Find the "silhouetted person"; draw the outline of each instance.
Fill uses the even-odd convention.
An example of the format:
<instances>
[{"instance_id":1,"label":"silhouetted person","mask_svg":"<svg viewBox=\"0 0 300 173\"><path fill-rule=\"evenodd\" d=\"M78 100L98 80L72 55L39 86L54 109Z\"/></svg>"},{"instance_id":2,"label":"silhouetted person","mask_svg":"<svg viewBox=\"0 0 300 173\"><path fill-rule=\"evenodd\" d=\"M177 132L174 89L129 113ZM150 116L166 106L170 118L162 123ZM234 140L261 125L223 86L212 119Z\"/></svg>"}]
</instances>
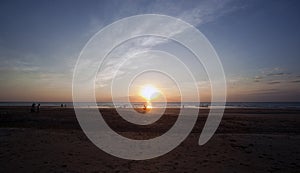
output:
<instances>
[{"instance_id":1,"label":"silhouetted person","mask_svg":"<svg viewBox=\"0 0 300 173\"><path fill-rule=\"evenodd\" d=\"M37 107L37 112L41 111L40 110L40 104L38 104Z\"/></svg>"},{"instance_id":2,"label":"silhouetted person","mask_svg":"<svg viewBox=\"0 0 300 173\"><path fill-rule=\"evenodd\" d=\"M147 108L147 106L145 104L143 109L146 110Z\"/></svg>"},{"instance_id":3,"label":"silhouetted person","mask_svg":"<svg viewBox=\"0 0 300 173\"><path fill-rule=\"evenodd\" d=\"M61 104L61 107L63 107L63 104Z\"/></svg>"},{"instance_id":4,"label":"silhouetted person","mask_svg":"<svg viewBox=\"0 0 300 173\"><path fill-rule=\"evenodd\" d=\"M31 107L31 112L35 112L35 105L37 104L33 103Z\"/></svg>"}]
</instances>

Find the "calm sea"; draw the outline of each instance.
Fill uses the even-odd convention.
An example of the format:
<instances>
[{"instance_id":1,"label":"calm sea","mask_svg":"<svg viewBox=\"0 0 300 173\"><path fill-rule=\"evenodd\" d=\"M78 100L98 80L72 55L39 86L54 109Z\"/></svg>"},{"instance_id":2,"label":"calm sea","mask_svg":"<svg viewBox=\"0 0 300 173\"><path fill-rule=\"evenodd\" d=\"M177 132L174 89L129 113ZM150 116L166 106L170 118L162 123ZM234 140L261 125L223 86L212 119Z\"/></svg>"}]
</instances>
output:
<instances>
[{"instance_id":1,"label":"calm sea","mask_svg":"<svg viewBox=\"0 0 300 173\"><path fill-rule=\"evenodd\" d=\"M300 109L300 102L227 102L226 104L226 108L289 108ZM220 107L224 104L219 103L201 102L202 103L194 102L185 102L181 104L180 102L170 102L166 104L164 103L158 102L154 102L151 107L155 107L159 108L163 107L172 108L179 108L184 106L184 108L203 108ZM102 108L106 108L121 107L125 108L136 107L143 107L144 103L134 102L136 103L120 102L115 103L109 102L98 102L96 107ZM36 102L36 104L40 103L42 105L40 106L55 107L60 107L62 103L68 107L73 107L73 104L80 105L78 106L85 107L92 107L93 104L89 102L74 103L70 102ZM33 102L0 102L0 106L31 106Z\"/></svg>"}]
</instances>

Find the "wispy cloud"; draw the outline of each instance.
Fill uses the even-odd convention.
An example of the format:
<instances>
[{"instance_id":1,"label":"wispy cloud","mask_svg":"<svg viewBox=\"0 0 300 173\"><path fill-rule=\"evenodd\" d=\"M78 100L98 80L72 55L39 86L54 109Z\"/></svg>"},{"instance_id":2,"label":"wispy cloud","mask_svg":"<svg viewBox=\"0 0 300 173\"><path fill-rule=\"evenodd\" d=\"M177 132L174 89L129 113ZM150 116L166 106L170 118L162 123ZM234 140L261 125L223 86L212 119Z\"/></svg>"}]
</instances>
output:
<instances>
[{"instance_id":1,"label":"wispy cloud","mask_svg":"<svg viewBox=\"0 0 300 173\"><path fill-rule=\"evenodd\" d=\"M300 80L292 80L291 83L300 83Z\"/></svg>"},{"instance_id":2,"label":"wispy cloud","mask_svg":"<svg viewBox=\"0 0 300 173\"><path fill-rule=\"evenodd\" d=\"M291 74L292 73L286 72L286 71L285 69L277 67L272 68L262 69L261 72L263 76L283 76Z\"/></svg>"},{"instance_id":3,"label":"wispy cloud","mask_svg":"<svg viewBox=\"0 0 300 173\"><path fill-rule=\"evenodd\" d=\"M300 81L298 79L300 76L296 74L289 72L282 68L276 67L277 68L267 69L262 70L261 78L263 78L259 80L263 80L269 84L289 83L299 83Z\"/></svg>"},{"instance_id":4,"label":"wispy cloud","mask_svg":"<svg viewBox=\"0 0 300 173\"><path fill-rule=\"evenodd\" d=\"M169 3L169 1L155 1L150 4L147 8L143 8L142 11L138 11L137 13L156 13L170 15L177 17L181 19L190 23L195 26L198 26L205 23L213 21L217 19L222 16L241 8L241 7L234 5L232 0L228 1L202 1L198 3L194 4L190 7L185 7L175 3ZM101 86L105 85L113 78L116 71L121 65L123 62L140 53L151 49L162 44L164 44L169 41L166 39L160 39L152 37L145 37L134 40L126 46L120 47L117 52L114 52L114 58L110 58L111 63L107 63L103 69L100 72L97 78L98 79L97 83ZM166 23L166 24L151 28L153 30L159 29L160 32L167 33L171 37L177 34L183 33L186 28L180 25L172 26ZM138 27L135 32L141 32L150 28ZM125 11L133 7L128 7L128 5L123 5L126 9ZM126 75L126 72L121 72L117 75ZM131 67L135 68L133 64ZM145 22L151 22L150 20ZM149 26L148 24L143 26ZM122 8L120 11L123 12Z\"/></svg>"},{"instance_id":5,"label":"wispy cloud","mask_svg":"<svg viewBox=\"0 0 300 173\"><path fill-rule=\"evenodd\" d=\"M37 59L38 61L38 56L35 55L30 53L23 53L23 54L16 52L10 51L6 51L5 50L6 54L0 54L1 63L0 66L0 70L3 71L10 71L29 72L35 72L39 70L40 68L36 62Z\"/></svg>"},{"instance_id":6,"label":"wispy cloud","mask_svg":"<svg viewBox=\"0 0 300 173\"><path fill-rule=\"evenodd\" d=\"M275 73L271 73L265 74L268 76L283 76L288 75L291 73L277 72L273 72Z\"/></svg>"},{"instance_id":7,"label":"wispy cloud","mask_svg":"<svg viewBox=\"0 0 300 173\"><path fill-rule=\"evenodd\" d=\"M282 82L279 81L270 81L272 82L268 82L268 84L278 84Z\"/></svg>"},{"instance_id":8,"label":"wispy cloud","mask_svg":"<svg viewBox=\"0 0 300 173\"><path fill-rule=\"evenodd\" d=\"M255 76L254 78L254 82L262 82L260 81L264 78L261 76Z\"/></svg>"},{"instance_id":9,"label":"wispy cloud","mask_svg":"<svg viewBox=\"0 0 300 173\"><path fill-rule=\"evenodd\" d=\"M272 88L268 89L254 89L250 90L245 94L267 94L274 93L278 93L280 90Z\"/></svg>"},{"instance_id":10,"label":"wispy cloud","mask_svg":"<svg viewBox=\"0 0 300 173\"><path fill-rule=\"evenodd\" d=\"M203 1L193 8L189 10L187 10L181 13L177 16L183 20L188 22L194 25L194 26L198 26L205 23L211 22L231 12L233 12L239 9L243 8L243 6L237 6L235 5L233 0L218 1L212 0L214 1Z\"/></svg>"},{"instance_id":11,"label":"wispy cloud","mask_svg":"<svg viewBox=\"0 0 300 173\"><path fill-rule=\"evenodd\" d=\"M258 74L253 77L255 83L256 82L264 82L270 84L277 84L283 82L288 82L292 77L292 79L296 77L292 74L293 73L288 72L284 69L282 68L277 67L273 68L262 69L259 74Z\"/></svg>"}]
</instances>

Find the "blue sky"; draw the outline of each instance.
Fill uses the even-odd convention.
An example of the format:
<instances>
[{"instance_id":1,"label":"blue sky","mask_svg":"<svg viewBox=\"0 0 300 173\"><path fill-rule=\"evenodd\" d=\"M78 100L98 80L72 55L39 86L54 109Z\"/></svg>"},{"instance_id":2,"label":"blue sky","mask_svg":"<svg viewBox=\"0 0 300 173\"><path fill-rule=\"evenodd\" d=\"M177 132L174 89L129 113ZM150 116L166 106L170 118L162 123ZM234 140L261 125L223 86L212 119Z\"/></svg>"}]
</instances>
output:
<instances>
[{"instance_id":1,"label":"blue sky","mask_svg":"<svg viewBox=\"0 0 300 173\"><path fill-rule=\"evenodd\" d=\"M211 1L205 1L1 1L0 10L1 25L0 30L0 90L0 101L71 101L71 94L72 74L76 61L81 50L88 40L98 31L105 26L119 19L133 15L149 13L162 14L177 17L190 23L199 29L210 41L219 55L224 67L227 79L229 101L299 101L300 95L298 89L300 85L300 48L300 1L240 1L236 0L222 1L217 0Z\"/></svg>"}]
</instances>

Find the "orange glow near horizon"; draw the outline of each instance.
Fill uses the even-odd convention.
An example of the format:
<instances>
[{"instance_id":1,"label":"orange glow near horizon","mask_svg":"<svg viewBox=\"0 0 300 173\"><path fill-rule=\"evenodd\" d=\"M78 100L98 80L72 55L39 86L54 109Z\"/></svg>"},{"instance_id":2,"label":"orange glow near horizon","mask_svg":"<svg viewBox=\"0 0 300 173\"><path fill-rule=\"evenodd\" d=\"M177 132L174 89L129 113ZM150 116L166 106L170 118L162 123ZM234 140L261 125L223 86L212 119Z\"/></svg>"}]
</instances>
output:
<instances>
[{"instance_id":1,"label":"orange glow near horizon","mask_svg":"<svg viewBox=\"0 0 300 173\"><path fill-rule=\"evenodd\" d=\"M152 85L145 85L140 92L140 96L141 96L146 99L147 102L149 102L153 99L157 97L158 93L160 92L157 88Z\"/></svg>"},{"instance_id":2,"label":"orange glow near horizon","mask_svg":"<svg viewBox=\"0 0 300 173\"><path fill-rule=\"evenodd\" d=\"M146 100L146 104L144 106L144 110L150 110L152 109L152 105L151 100L155 99L158 95L160 92L155 86L148 84L146 85L144 85L140 91L140 96L142 97Z\"/></svg>"}]
</instances>

